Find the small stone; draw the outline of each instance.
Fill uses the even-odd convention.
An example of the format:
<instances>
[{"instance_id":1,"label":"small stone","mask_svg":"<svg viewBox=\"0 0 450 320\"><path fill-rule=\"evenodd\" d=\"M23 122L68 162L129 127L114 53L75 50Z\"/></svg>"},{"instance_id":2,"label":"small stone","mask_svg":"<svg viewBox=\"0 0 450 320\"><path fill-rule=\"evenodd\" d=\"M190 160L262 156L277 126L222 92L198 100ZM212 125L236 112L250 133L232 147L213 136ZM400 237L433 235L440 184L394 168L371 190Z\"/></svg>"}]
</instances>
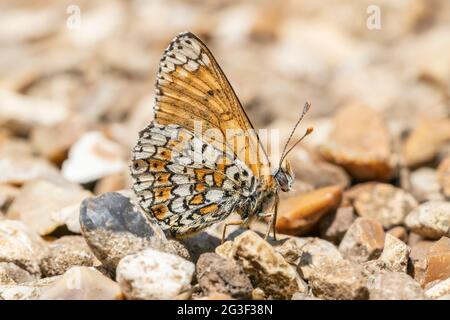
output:
<instances>
[{"instance_id":1,"label":"small stone","mask_svg":"<svg viewBox=\"0 0 450 320\"><path fill-rule=\"evenodd\" d=\"M6 157L0 157L0 183L6 183L16 185L21 185L27 182L41 178L62 184L67 183L61 175L58 169L46 160L44 159L33 157L8 156Z\"/></svg>"},{"instance_id":2,"label":"small stone","mask_svg":"<svg viewBox=\"0 0 450 320\"><path fill-rule=\"evenodd\" d=\"M162 299L185 299L189 297L191 293L191 282L195 269L194 264L178 256L148 248L136 254L127 256L121 260L117 268L117 280L121 288L123 293L127 299L141 299L145 300Z\"/></svg>"},{"instance_id":3,"label":"small stone","mask_svg":"<svg viewBox=\"0 0 450 320\"><path fill-rule=\"evenodd\" d=\"M68 159L62 164L62 173L64 177L70 181L78 183L88 183L109 175L121 172L126 168L126 164L124 160L123 151L119 145L108 139L100 132L95 131L86 133L72 146L69 152Z\"/></svg>"},{"instance_id":4,"label":"small stone","mask_svg":"<svg viewBox=\"0 0 450 320\"><path fill-rule=\"evenodd\" d=\"M426 259L429 251L435 242L436 241L420 241L412 245L411 249L410 258L412 267L411 274L416 281L418 281L423 286L424 282L427 266L427 261Z\"/></svg>"},{"instance_id":5,"label":"small stone","mask_svg":"<svg viewBox=\"0 0 450 320\"><path fill-rule=\"evenodd\" d=\"M224 258L231 258L232 251L233 245L233 241L227 240L229 241L226 241L222 244L216 247L215 252L215 253Z\"/></svg>"},{"instance_id":6,"label":"small stone","mask_svg":"<svg viewBox=\"0 0 450 320\"><path fill-rule=\"evenodd\" d=\"M334 119L334 127L329 136L329 141L323 146L320 149L322 156L329 161L343 167L351 176L357 180L379 180L386 181L392 178L394 174L394 161L392 157L390 136L387 128L380 114L374 110L370 108L358 105L349 105L339 110Z\"/></svg>"},{"instance_id":7,"label":"small stone","mask_svg":"<svg viewBox=\"0 0 450 320\"><path fill-rule=\"evenodd\" d=\"M297 266L300 261L301 256L303 251L302 250L303 246L307 244L310 239L308 238L302 238L292 237L281 244L275 247L275 250L282 255L287 262L292 265Z\"/></svg>"},{"instance_id":8,"label":"small stone","mask_svg":"<svg viewBox=\"0 0 450 320\"><path fill-rule=\"evenodd\" d=\"M214 252L215 248L220 245L221 239L213 235L207 231L202 231L190 237L183 239L179 240L182 245L187 249L191 258L194 263L197 261L201 254L208 252Z\"/></svg>"},{"instance_id":9,"label":"small stone","mask_svg":"<svg viewBox=\"0 0 450 320\"><path fill-rule=\"evenodd\" d=\"M414 232L424 237L431 239L438 239L443 236L450 236L450 202L440 201L430 201L422 204L411 212L406 218L405 222L407 227Z\"/></svg>"},{"instance_id":10,"label":"small stone","mask_svg":"<svg viewBox=\"0 0 450 320\"><path fill-rule=\"evenodd\" d=\"M254 287L258 287L262 289L267 296L276 299L290 299L294 293L298 291L303 292L307 292L307 287L293 267L285 260L281 254L277 253L271 245L265 241L253 231L246 231L235 238L232 251L232 257L241 263L245 271L249 276Z\"/></svg>"},{"instance_id":11,"label":"small stone","mask_svg":"<svg viewBox=\"0 0 450 320\"><path fill-rule=\"evenodd\" d=\"M114 272L120 260L125 256L136 253L144 249L149 247L163 251L177 252L174 247L169 243L161 229L156 225L151 223L130 201L130 199L116 192L110 192L97 197L89 198L83 201L80 210L80 222L83 236L94 254L103 264L109 271Z\"/></svg>"},{"instance_id":12,"label":"small stone","mask_svg":"<svg viewBox=\"0 0 450 320\"><path fill-rule=\"evenodd\" d=\"M443 160L441 162L438 167L437 172L437 177L442 191L445 197L450 198L450 155Z\"/></svg>"},{"instance_id":13,"label":"small stone","mask_svg":"<svg viewBox=\"0 0 450 320\"><path fill-rule=\"evenodd\" d=\"M346 260L340 260L333 264L325 264L314 270L309 279L309 283L315 296L324 299L351 300L359 300L368 298L368 291L366 285L367 280L364 271L363 267L356 263Z\"/></svg>"},{"instance_id":14,"label":"small stone","mask_svg":"<svg viewBox=\"0 0 450 320\"><path fill-rule=\"evenodd\" d=\"M280 208L276 224L276 228L278 232L291 235L300 235L312 230L323 216L331 212L337 208L341 201L342 193L341 188L334 186L330 187L327 187L286 199L285 201L281 202Z\"/></svg>"},{"instance_id":15,"label":"small stone","mask_svg":"<svg viewBox=\"0 0 450 320\"><path fill-rule=\"evenodd\" d=\"M406 165L411 167L426 163L432 160L436 157L441 147L446 141L450 139L450 120L445 118L441 119L423 119L421 123L412 131L405 141L402 150L404 160Z\"/></svg>"},{"instance_id":16,"label":"small stone","mask_svg":"<svg viewBox=\"0 0 450 320\"><path fill-rule=\"evenodd\" d=\"M344 257L356 262L363 262L378 258L382 251L384 246L384 240L385 236L382 224L375 220L367 218L357 218L344 236L339 246L339 250Z\"/></svg>"},{"instance_id":17,"label":"small stone","mask_svg":"<svg viewBox=\"0 0 450 320\"><path fill-rule=\"evenodd\" d=\"M71 117L70 121L51 126L41 126L33 127L30 139L36 151L42 156L59 166L67 157L68 151L73 143L80 137L84 130L84 126L78 118Z\"/></svg>"},{"instance_id":18,"label":"small stone","mask_svg":"<svg viewBox=\"0 0 450 320\"><path fill-rule=\"evenodd\" d=\"M392 271L399 272L407 272L408 263L409 257L411 250L404 242L389 234L386 234L383 252L382 253L379 259L385 262L389 266Z\"/></svg>"},{"instance_id":19,"label":"small stone","mask_svg":"<svg viewBox=\"0 0 450 320\"><path fill-rule=\"evenodd\" d=\"M226 294L237 299L250 299L253 289L253 287L248 277L240 265L235 261L230 259L226 259L214 253L203 253L197 261L197 276L198 282L204 294L208 296L216 294Z\"/></svg>"},{"instance_id":20,"label":"small stone","mask_svg":"<svg viewBox=\"0 0 450 320\"><path fill-rule=\"evenodd\" d=\"M406 243L408 242L408 234L407 229L401 226L397 226L388 230L387 233Z\"/></svg>"},{"instance_id":21,"label":"small stone","mask_svg":"<svg viewBox=\"0 0 450 320\"><path fill-rule=\"evenodd\" d=\"M75 233L80 233L79 216L80 205L83 199L89 197L91 193L82 189L75 185L59 185L46 180L39 179L26 183L7 211L7 217L11 219L19 219L24 222L41 235L45 235L49 234L59 227L66 226L71 231Z\"/></svg>"},{"instance_id":22,"label":"small stone","mask_svg":"<svg viewBox=\"0 0 450 320\"><path fill-rule=\"evenodd\" d=\"M61 276L49 285L40 289L39 300L106 300L121 299L122 296L120 288L118 284L93 268L82 266L76 266L69 269Z\"/></svg>"},{"instance_id":23,"label":"small stone","mask_svg":"<svg viewBox=\"0 0 450 320\"><path fill-rule=\"evenodd\" d=\"M40 266L43 277L48 277L63 274L69 269L74 266L85 266L89 267L94 265L95 257L90 250L82 236L65 236L53 242L47 247L41 261Z\"/></svg>"},{"instance_id":24,"label":"small stone","mask_svg":"<svg viewBox=\"0 0 450 320\"><path fill-rule=\"evenodd\" d=\"M423 202L433 200L444 200L444 196L440 191L440 186L438 181L438 177L435 169L430 168L426 167L422 167L410 173L410 185L411 191L414 196L419 202Z\"/></svg>"},{"instance_id":25,"label":"small stone","mask_svg":"<svg viewBox=\"0 0 450 320\"><path fill-rule=\"evenodd\" d=\"M388 272L392 272L393 271L390 265L384 261L380 259L376 259L378 260L372 260L364 262L361 265L363 266L365 273L369 280L372 276L373 276L381 274Z\"/></svg>"},{"instance_id":26,"label":"small stone","mask_svg":"<svg viewBox=\"0 0 450 320\"><path fill-rule=\"evenodd\" d=\"M337 186L343 189L347 188L350 184L350 178L346 172L340 167L333 164L322 161L310 161L301 160L291 162L294 168L295 178L300 181L309 184L315 189L317 189L332 186Z\"/></svg>"},{"instance_id":27,"label":"small stone","mask_svg":"<svg viewBox=\"0 0 450 320\"><path fill-rule=\"evenodd\" d=\"M430 248L427 254L426 260L427 264L424 281L424 285L425 284L438 280L444 280L450 277L450 238L442 237L439 241L435 242Z\"/></svg>"},{"instance_id":28,"label":"small stone","mask_svg":"<svg viewBox=\"0 0 450 320\"><path fill-rule=\"evenodd\" d=\"M413 196L399 188L397 188L389 184L382 183L378 183L371 188L358 194L354 202L354 206L357 212L362 217L371 218L380 222L384 228L389 228L396 225L402 224L407 214L418 205Z\"/></svg>"},{"instance_id":29,"label":"small stone","mask_svg":"<svg viewBox=\"0 0 450 320\"><path fill-rule=\"evenodd\" d=\"M438 299L445 296L450 294L450 278L440 281L438 281L429 285L425 288L425 295L430 298L433 299Z\"/></svg>"},{"instance_id":30,"label":"small stone","mask_svg":"<svg viewBox=\"0 0 450 320\"><path fill-rule=\"evenodd\" d=\"M356 218L353 207L339 207L336 212L328 215L323 218L320 222L319 226L320 230L320 234L322 238L332 242L335 244L339 244L339 243Z\"/></svg>"},{"instance_id":31,"label":"small stone","mask_svg":"<svg viewBox=\"0 0 450 320\"><path fill-rule=\"evenodd\" d=\"M0 220L0 262L9 262L14 264L30 273L33 276L39 278L41 274L39 264L44 248L44 242L36 233L23 223L19 221L9 220Z\"/></svg>"},{"instance_id":32,"label":"small stone","mask_svg":"<svg viewBox=\"0 0 450 320\"><path fill-rule=\"evenodd\" d=\"M20 284L6 285L0 285L0 300L34 300L38 299L43 289L58 280L62 276L57 276L53 277L45 278L30 282Z\"/></svg>"},{"instance_id":33,"label":"small stone","mask_svg":"<svg viewBox=\"0 0 450 320\"><path fill-rule=\"evenodd\" d=\"M0 262L0 285L9 285L18 284L35 280L37 280L35 276L34 278L30 273L13 263Z\"/></svg>"},{"instance_id":34,"label":"small stone","mask_svg":"<svg viewBox=\"0 0 450 320\"><path fill-rule=\"evenodd\" d=\"M329 265L334 265L343 259L341 254L333 244L327 241L317 238L310 238L304 244L298 241L296 242L298 249L296 250L299 257L300 258L297 264L300 275L306 280L309 280L316 271L324 266Z\"/></svg>"},{"instance_id":35,"label":"small stone","mask_svg":"<svg viewBox=\"0 0 450 320\"><path fill-rule=\"evenodd\" d=\"M420 300L427 299L419 283L403 272L387 272L385 273L374 276L369 282L370 300Z\"/></svg>"}]
</instances>

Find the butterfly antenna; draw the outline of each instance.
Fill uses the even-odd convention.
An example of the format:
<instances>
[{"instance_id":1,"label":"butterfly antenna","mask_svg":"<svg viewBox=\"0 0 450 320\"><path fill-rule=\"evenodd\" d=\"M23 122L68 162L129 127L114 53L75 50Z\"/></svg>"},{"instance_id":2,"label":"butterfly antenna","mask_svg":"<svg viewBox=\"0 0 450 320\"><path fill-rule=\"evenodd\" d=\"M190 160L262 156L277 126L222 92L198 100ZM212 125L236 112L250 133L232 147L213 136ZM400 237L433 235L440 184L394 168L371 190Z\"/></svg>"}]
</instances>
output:
<instances>
[{"instance_id":1,"label":"butterfly antenna","mask_svg":"<svg viewBox=\"0 0 450 320\"><path fill-rule=\"evenodd\" d=\"M310 106L311 106L309 102L306 102L303 108L302 114L299 118L290 134L288 139L285 145L280 159L279 166L281 166L282 162L289 152L302 140L313 131L313 128L308 128L305 134L287 151L286 150L298 126L310 108Z\"/></svg>"}]
</instances>

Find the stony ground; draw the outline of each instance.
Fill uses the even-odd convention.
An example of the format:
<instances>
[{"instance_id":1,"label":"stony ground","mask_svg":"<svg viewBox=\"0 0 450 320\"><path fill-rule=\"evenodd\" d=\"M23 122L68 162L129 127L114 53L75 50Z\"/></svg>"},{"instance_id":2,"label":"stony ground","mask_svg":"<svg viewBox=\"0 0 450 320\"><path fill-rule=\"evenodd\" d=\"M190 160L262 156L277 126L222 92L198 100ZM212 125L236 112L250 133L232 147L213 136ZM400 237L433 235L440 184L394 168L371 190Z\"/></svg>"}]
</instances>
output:
<instances>
[{"instance_id":1,"label":"stony ground","mask_svg":"<svg viewBox=\"0 0 450 320\"><path fill-rule=\"evenodd\" d=\"M77 1L82 16L79 28L72 28L73 1L7 1L0 3L0 299L404 299L450 299L450 54L450 6L447 0L353 1L300 1L215 1L208 4L198 1ZM152 118L153 84L161 51L179 31L190 30L208 42L257 128L279 129L281 141L286 138L305 100L312 103L312 109L303 126L314 126L315 132L289 156L296 174L295 192L283 196L277 225L278 241L262 239L268 225L263 222L255 222L250 230L231 228L225 243L220 243L223 222L183 242L168 238L135 207L127 166L138 133ZM381 13L381 30L370 30L366 25L368 7L376 1Z\"/></svg>"}]
</instances>

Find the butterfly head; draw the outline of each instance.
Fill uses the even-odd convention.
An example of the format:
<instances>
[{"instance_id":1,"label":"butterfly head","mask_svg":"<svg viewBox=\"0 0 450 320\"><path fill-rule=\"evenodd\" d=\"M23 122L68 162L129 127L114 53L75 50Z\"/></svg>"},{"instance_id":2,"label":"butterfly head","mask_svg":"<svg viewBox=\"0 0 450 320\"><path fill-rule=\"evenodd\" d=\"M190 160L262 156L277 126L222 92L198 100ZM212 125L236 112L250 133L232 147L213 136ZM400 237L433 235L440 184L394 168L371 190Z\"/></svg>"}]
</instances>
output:
<instances>
[{"instance_id":1,"label":"butterfly head","mask_svg":"<svg viewBox=\"0 0 450 320\"><path fill-rule=\"evenodd\" d=\"M289 161L285 159L282 164L276 172L274 176L280 189L284 192L287 192L291 190L294 179L294 174L291 168Z\"/></svg>"}]
</instances>

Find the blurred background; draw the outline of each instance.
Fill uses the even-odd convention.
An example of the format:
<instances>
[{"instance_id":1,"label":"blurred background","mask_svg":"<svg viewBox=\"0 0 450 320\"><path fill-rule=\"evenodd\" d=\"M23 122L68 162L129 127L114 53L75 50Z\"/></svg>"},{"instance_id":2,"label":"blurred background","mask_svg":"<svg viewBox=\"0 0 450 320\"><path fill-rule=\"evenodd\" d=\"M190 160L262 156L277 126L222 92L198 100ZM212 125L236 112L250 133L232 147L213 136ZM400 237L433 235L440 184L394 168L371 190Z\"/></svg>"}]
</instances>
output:
<instances>
[{"instance_id":1,"label":"blurred background","mask_svg":"<svg viewBox=\"0 0 450 320\"><path fill-rule=\"evenodd\" d=\"M446 0L377 0L343 1L323 0L254 1L92 0L79 1L49 0L21 1L3 0L0 5L0 151L2 176L0 182L18 186L37 177L50 177L55 181L66 180L84 185L96 193L129 187L127 168L129 155L138 133L152 118L153 88L158 62L164 49L175 35L183 31L191 31L200 37L212 50L257 128L279 128L285 138L306 100L313 106L304 126L313 124L317 130L307 143L316 146L332 141L333 131L360 123L359 127L337 139L336 144L350 140L370 126L373 134L363 153L377 144L377 134L388 134L388 156L396 150L390 143L408 136L423 119L448 119L450 111L450 2ZM421 153L430 140L426 135L418 146L414 145L412 166L431 159L421 159ZM448 120L440 130L439 145L448 140L450 134ZM335 146L322 152L326 159L338 163L343 154L329 154ZM340 119L333 118L338 111L351 105ZM427 134L435 125L422 129ZM370 113L358 112L367 107ZM372 175L361 180L372 180Z\"/></svg>"}]
</instances>

